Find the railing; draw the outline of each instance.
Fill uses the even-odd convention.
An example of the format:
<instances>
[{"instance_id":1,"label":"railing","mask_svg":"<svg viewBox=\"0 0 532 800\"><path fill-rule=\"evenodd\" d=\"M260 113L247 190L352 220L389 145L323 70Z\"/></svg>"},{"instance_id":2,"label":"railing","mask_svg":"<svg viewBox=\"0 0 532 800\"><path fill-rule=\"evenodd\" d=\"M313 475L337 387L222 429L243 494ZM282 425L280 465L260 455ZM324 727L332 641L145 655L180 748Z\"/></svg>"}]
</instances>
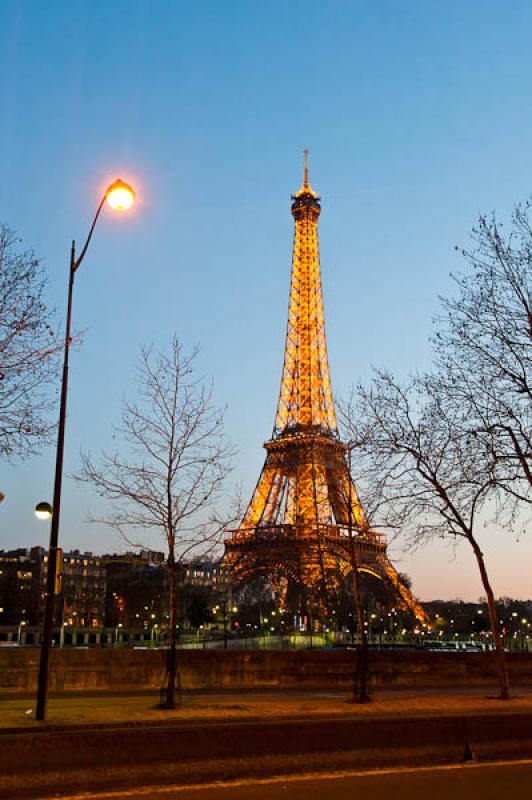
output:
<instances>
[{"instance_id":1,"label":"railing","mask_svg":"<svg viewBox=\"0 0 532 800\"><path fill-rule=\"evenodd\" d=\"M241 528L234 531L232 539L226 541L226 545L229 550L233 546L252 541L255 542L272 538L280 538L305 541L313 540L318 533L331 540L341 540L342 544L350 539L350 528L345 525L324 524L311 528L288 524L255 527ZM361 533L354 528L352 530L353 539L356 544L363 544L377 550L384 550L386 546L386 536L380 532Z\"/></svg>"}]
</instances>

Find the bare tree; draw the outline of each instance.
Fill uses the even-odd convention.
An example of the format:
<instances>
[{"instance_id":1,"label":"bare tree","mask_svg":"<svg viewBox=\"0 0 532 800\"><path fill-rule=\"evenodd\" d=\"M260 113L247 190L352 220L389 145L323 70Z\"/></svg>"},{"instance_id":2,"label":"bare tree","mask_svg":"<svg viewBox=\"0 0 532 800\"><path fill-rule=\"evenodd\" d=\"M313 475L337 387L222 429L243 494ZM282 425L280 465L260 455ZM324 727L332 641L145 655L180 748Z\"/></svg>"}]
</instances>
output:
<instances>
[{"instance_id":1,"label":"bare tree","mask_svg":"<svg viewBox=\"0 0 532 800\"><path fill-rule=\"evenodd\" d=\"M513 511L532 500L532 200L514 210L510 234L504 237L495 218L481 217L472 234L473 248L461 251L471 270L454 278L458 288L457 296L443 300L444 313L439 322L439 328L434 338L438 370L439 391L448 404L465 408L465 429L480 438L492 456L492 476L502 498L517 501L510 504Z\"/></svg>"},{"instance_id":2,"label":"bare tree","mask_svg":"<svg viewBox=\"0 0 532 800\"><path fill-rule=\"evenodd\" d=\"M44 299L46 281L39 263L33 251L18 251L19 240L8 227L0 224L0 456L10 460L26 457L36 452L52 428L46 416L51 402L50 387L57 370L56 354L61 347L51 326L53 311L48 308Z\"/></svg>"},{"instance_id":3,"label":"bare tree","mask_svg":"<svg viewBox=\"0 0 532 800\"><path fill-rule=\"evenodd\" d=\"M194 376L194 362L197 350L186 356L178 340L174 337L168 354L142 348L138 376L139 401L124 403L121 425L115 431L123 440L127 455L104 452L96 466L89 455L82 455L82 469L78 479L92 484L100 495L112 501L113 511L97 520L113 527L131 543L135 532L158 531L165 539L167 551L166 564L170 578L170 602L168 672L165 707L175 707L175 684L179 677L177 666L177 606L178 576L183 566L195 556L203 555L218 542L227 522L217 516L215 508L230 470L234 451L224 437L224 412L213 405L212 390Z\"/></svg>"},{"instance_id":4,"label":"bare tree","mask_svg":"<svg viewBox=\"0 0 532 800\"><path fill-rule=\"evenodd\" d=\"M361 588L356 538L354 533L353 504L355 499L353 494L352 457L354 443L349 440L347 453L348 465L348 479L347 496L342 499L347 506L348 528L348 550L355 610L360 643L353 683L353 701L359 703L368 703L371 699L368 689L369 655L369 650L364 607ZM364 530L357 530L360 535L368 532Z\"/></svg>"},{"instance_id":5,"label":"bare tree","mask_svg":"<svg viewBox=\"0 0 532 800\"><path fill-rule=\"evenodd\" d=\"M374 509L374 522L403 535L411 546L421 545L434 537L465 539L473 550L486 596L499 680L501 700L509 698L507 669L493 593L483 553L478 540L479 514L493 487L491 451L478 439L466 433L461 411L444 406L430 379L413 379L406 385L402 385L387 371L379 371L368 389L360 385L349 402L340 408L344 424L357 448L357 484L365 504Z\"/></svg>"}]
</instances>

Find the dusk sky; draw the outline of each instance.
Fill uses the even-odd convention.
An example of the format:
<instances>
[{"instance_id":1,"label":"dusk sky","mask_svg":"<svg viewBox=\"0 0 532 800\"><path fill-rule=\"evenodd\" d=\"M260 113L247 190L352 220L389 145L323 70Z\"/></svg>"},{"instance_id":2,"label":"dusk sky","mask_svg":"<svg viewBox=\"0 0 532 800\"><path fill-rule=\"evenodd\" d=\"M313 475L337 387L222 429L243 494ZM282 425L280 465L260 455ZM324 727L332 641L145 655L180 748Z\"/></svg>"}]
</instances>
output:
<instances>
[{"instance_id":1,"label":"dusk sky","mask_svg":"<svg viewBox=\"0 0 532 800\"><path fill-rule=\"evenodd\" d=\"M289 195L301 185L304 147L310 150L310 181L322 198L320 238L329 357L335 394L370 375L372 365L390 367L401 376L429 365L431 321L438 309L438 295L453 291L448 272L461 268L454 246L464 244L479 213L495 211L506 220L513 205L532 193L532 4L527 0L502 3L496 0L353 2L314 0L260 3L243 0L81 2L77 0L2 0L0 7L0 216L42 260L49 276L49 298L64 319L70 239L82 244L103 190L117 175L134 185L138 201L132 213L120 217L105 211L75 287L74 326L84 333L82 346L72 354L65 474L79 468L79 450L113 447L111 423L118 421L122 395L131 395L139 344L167 345L175 331L186 348L201 345L200 372L214 381L216 402L228 405L227 433L240 449L232 483L240 482L247 500L265 459L261 444L271 435L280 381L286 324L293 226ZM34 503L52 498L54 448L19 466L1 465L0 548L48 544L49 526L33 517ZM415 593L422 599L453 597L476 599L482 594L477 570L468 547L433 544L411 555L394 542L389 550L397 567L411 575ZM519 540L489 524L480 534L497 595L532 598L532 532ZM64 481L60 537L63 547L102 552L126 549L114 533L85 522L87 512L100 507L92 491Z\"/></svg>"}]
</instances>

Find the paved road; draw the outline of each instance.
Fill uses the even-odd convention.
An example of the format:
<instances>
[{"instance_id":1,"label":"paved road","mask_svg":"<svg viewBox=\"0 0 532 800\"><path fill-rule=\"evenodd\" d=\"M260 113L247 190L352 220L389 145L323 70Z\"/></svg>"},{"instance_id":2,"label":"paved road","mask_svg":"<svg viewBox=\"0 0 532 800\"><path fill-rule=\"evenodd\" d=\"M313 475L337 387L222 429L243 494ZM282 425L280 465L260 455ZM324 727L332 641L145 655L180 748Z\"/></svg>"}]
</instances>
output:
<instances>
[{"instance_id":1,"label":"paved road","mask_svg":"<svg viewBox=\"0 0 532 800\"><path fill-rule=\"evenodd\" d=\"M151 790L134 790L122 793L118 791L102 794L90 794L91 800L329 800L414 800L428 796L431 800L499 800L504 797L510 800L530 800L532 781L532 760L527 762L428 768L382 772L314 776L303 779L297 776L273 779L258 782L248 781L224 785L218 784L207 787L162 787ZM87 794L71 796L62 800L87 800Z\"/></svg>"}]
</instances>

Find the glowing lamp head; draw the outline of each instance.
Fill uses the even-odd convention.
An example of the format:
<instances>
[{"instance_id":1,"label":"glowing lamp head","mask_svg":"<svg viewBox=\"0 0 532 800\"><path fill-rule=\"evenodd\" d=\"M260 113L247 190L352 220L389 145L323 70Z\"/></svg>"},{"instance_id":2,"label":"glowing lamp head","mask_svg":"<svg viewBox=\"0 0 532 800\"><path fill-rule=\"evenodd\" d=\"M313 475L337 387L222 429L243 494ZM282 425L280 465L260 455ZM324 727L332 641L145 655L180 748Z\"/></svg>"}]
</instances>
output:
<instances>
[{"instance_id":1,"label":"glowing lamp head","mask_svg":"<svg viewBox=\"0 0 532 800\"><path fill-rule=\"evenodd\" d=\"M49 503L45 502L40 502L35 506L34 512L37 518L43 520L51 518L53 513L52 507Z\"/></svg>"},{"instance_id":2,"label":"glowing lamp head","mask_svg":"<svg viewBox=\"0 0 532 800\"><path fill-rule=\"evenodd\" d=\"M132 188L126 183L120 179L117 179L108 189L106 193L106 199L111 208L122 211L130 209L134 202L135 198L135 194Z\"/></svg>"}]
</instances>

